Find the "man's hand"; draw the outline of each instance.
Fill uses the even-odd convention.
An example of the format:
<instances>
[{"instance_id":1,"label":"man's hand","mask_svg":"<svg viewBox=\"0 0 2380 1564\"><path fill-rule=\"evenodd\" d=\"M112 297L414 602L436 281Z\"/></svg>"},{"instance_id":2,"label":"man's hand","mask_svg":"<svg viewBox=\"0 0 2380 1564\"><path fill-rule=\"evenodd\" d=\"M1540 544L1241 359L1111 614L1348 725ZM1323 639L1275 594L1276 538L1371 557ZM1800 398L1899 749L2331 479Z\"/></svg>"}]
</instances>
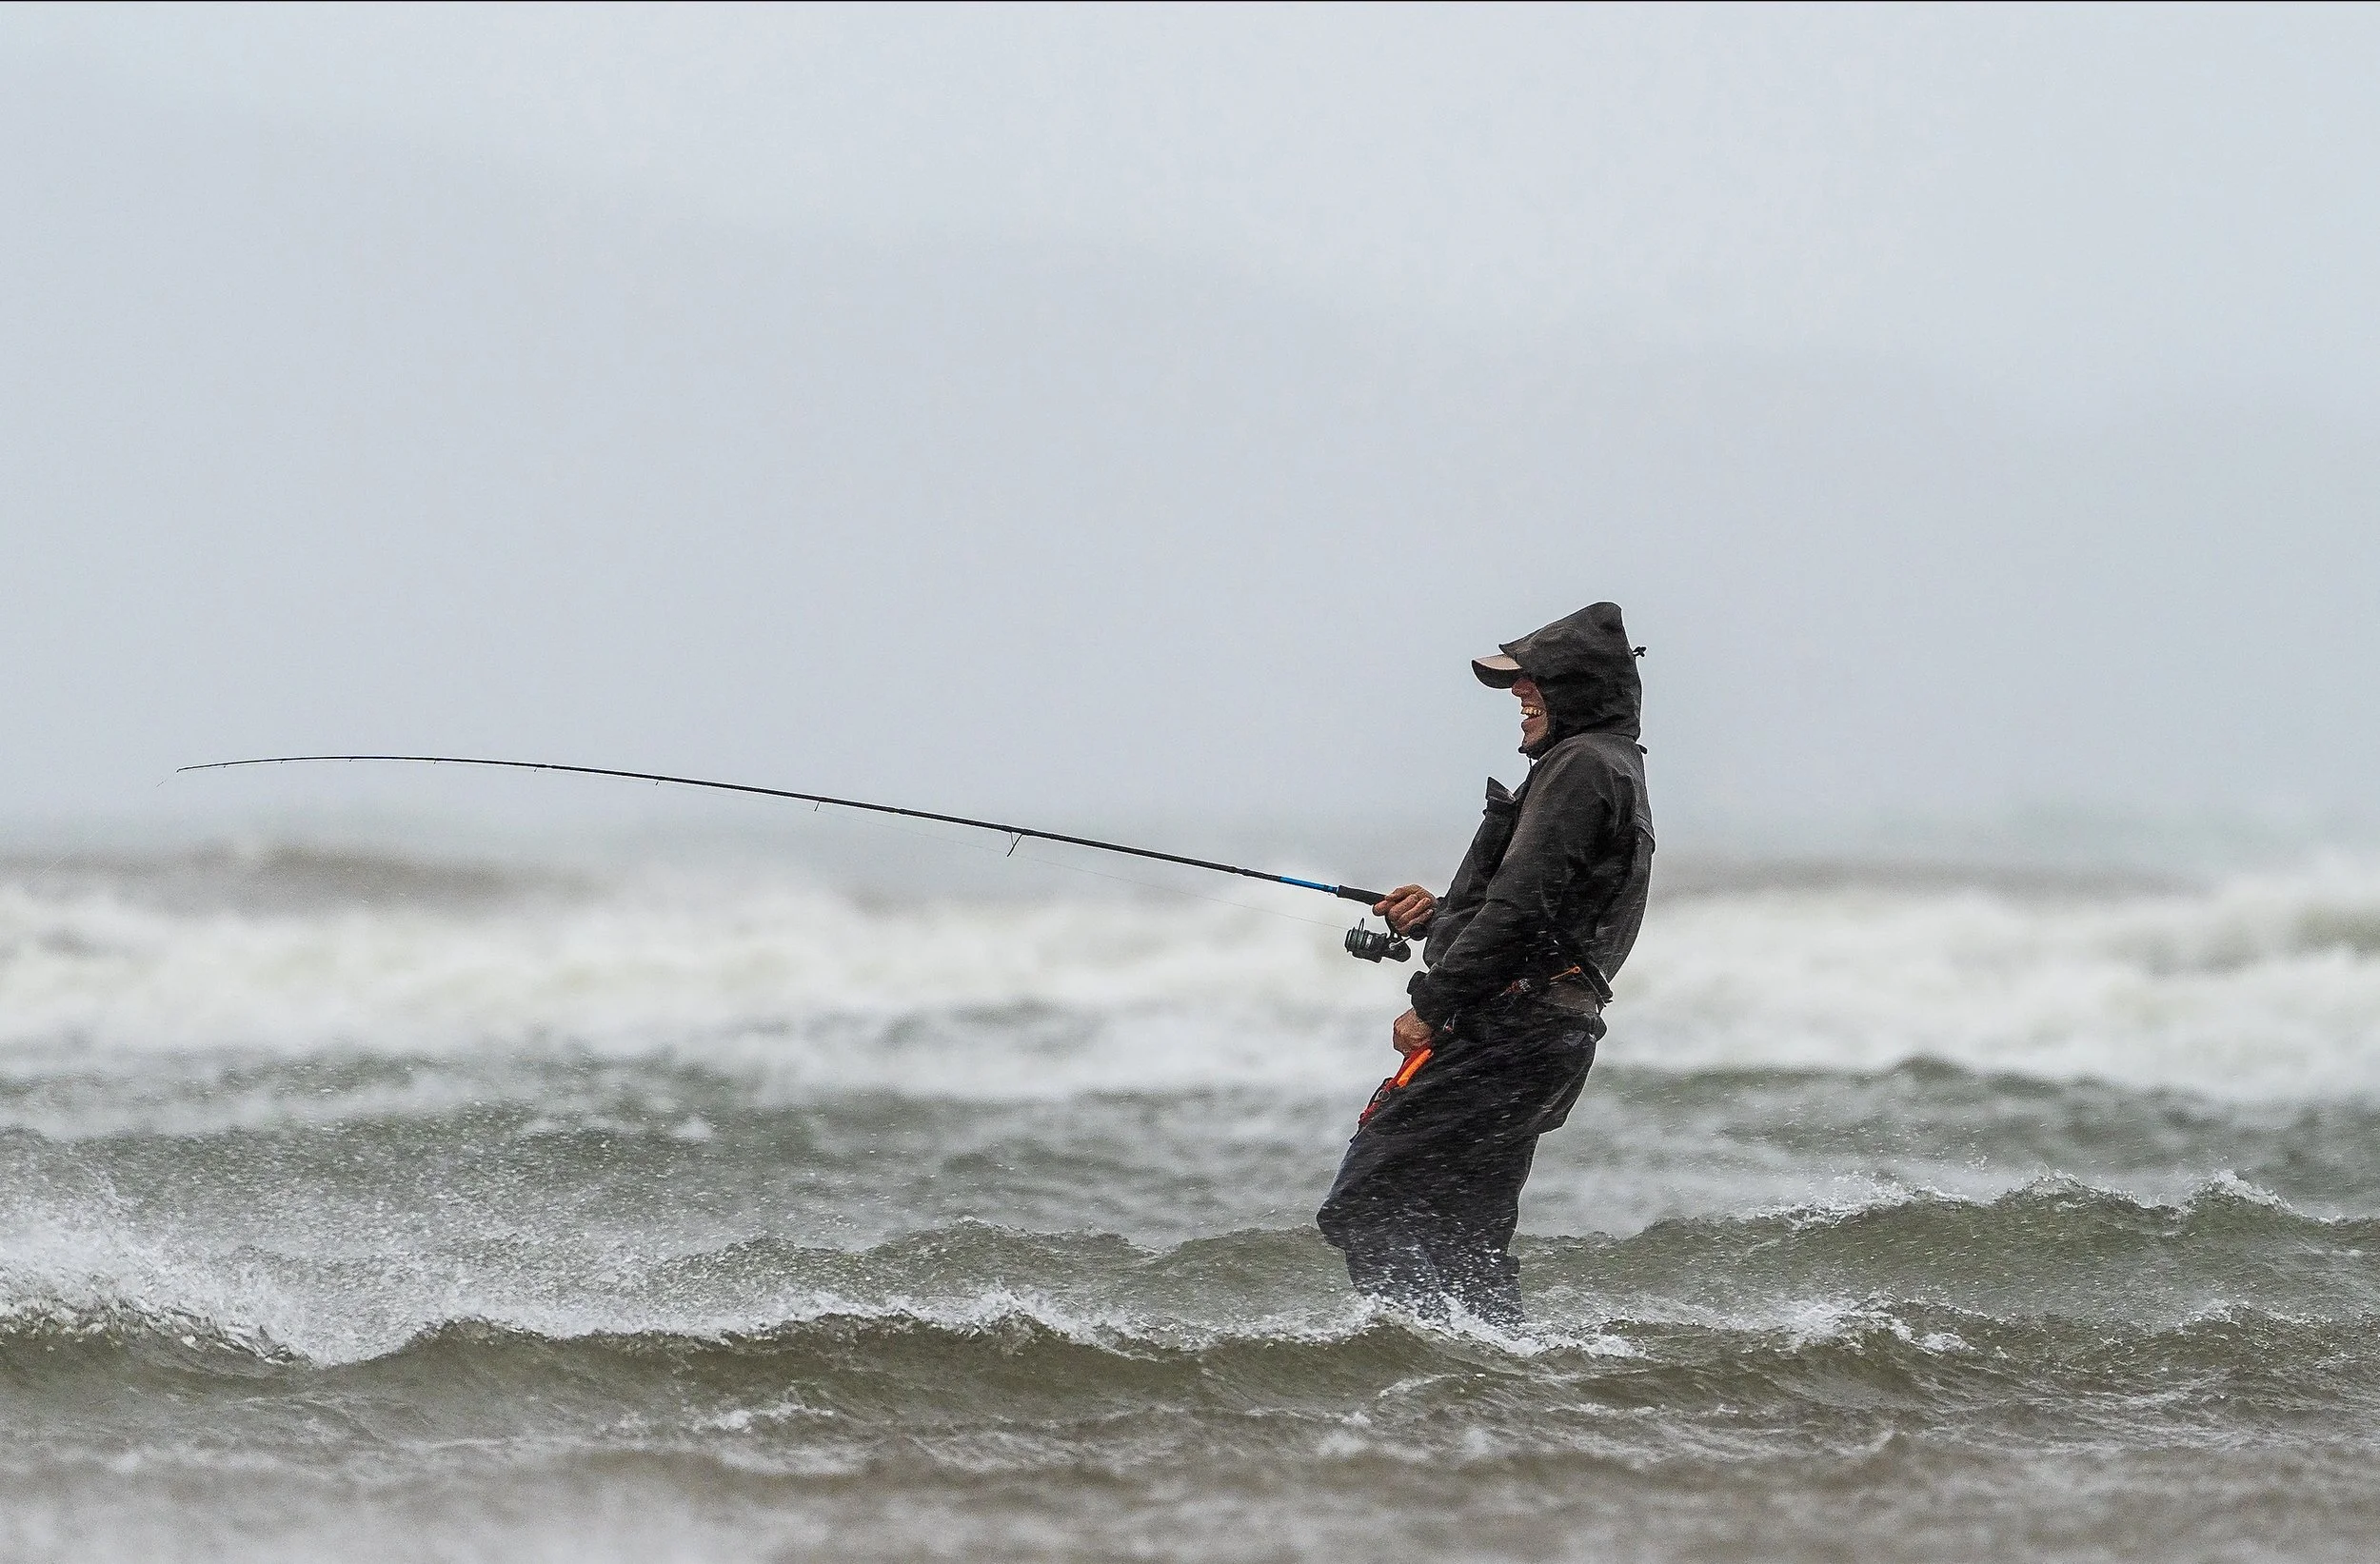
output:
<instances>
[{"instance_id":1,"label":"man's hand","mask_svg":"<svg viewBox=\"0 0 2380 1564\"><path fill-rule=\"evenodd\" d=\"M1393 1027L1393 1044L1401 1055L1409 1057L1415 1053L1434 1046L1435 1030L1414 1011L1410 1009L1397 1019Z\"/></svg>"},{"instance_id":2,"label":"man's hand","mask_svg":"<svg viewBox=\"0 0 2380 1564\"><path fill-rule=\"evenodd\" d=\"M1424 930L1433 917L1437 903L1436 898L1420 886L1408 884L1394 891L1371 908L1374 913L1386 919L1399 935L1415 935Z\"/></svg>"}]
</instances>

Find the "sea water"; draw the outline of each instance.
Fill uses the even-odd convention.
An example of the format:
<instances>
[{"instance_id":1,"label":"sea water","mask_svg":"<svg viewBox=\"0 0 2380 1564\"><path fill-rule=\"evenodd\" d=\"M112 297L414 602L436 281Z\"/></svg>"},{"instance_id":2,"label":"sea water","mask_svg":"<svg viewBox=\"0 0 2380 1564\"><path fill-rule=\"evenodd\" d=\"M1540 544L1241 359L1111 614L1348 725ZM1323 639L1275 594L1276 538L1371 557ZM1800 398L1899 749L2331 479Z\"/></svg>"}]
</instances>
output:
<instances>
[{"instance_id":1,"label":"sea water","mask_svg":"<svg viewBox=\"0 0 2380 1564\"><path fill-rule=\"evenodd\" d=\"M272 846L16 858L0 874L0 1554L24 1558L2350 1559L2380 1536L2380 864L2351 857L2174 880L1762 868L1672 877L1619 982L1600 1059L1570 1125L1543 1141L1522 1218L1526 1329L1424 1322L1358 1299L1309 1219L1388 1051L1402 969L1349 961L1318 898L1232 905L1130 890L865 894L777 861L478 861L430 850L364 855Z\"/></svg>"}]
</instances>

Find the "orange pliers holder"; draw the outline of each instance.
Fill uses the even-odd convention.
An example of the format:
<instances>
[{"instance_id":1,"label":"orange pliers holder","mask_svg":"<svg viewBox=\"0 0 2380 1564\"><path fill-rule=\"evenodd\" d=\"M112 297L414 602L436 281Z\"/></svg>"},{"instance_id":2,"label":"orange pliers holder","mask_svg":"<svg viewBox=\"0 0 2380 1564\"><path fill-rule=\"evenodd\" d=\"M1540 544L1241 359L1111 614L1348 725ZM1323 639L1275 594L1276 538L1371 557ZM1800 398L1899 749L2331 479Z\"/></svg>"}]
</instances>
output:
<instances>
[{"instance_id":1,"label":"orange pliers holder","mask_svg":"<svg viewBox=\"0 0 2380 1564\"><path fill-rule=\"evenodd\" d=\"M1417 1076L1433 1055L1432 1048L1423 1047L1407 1056L1399 1070L1382 1082L1359 1115L1359 1130L1388 1102L1395 1092L1404 1087Z\"/></svg>"}]
</instances>

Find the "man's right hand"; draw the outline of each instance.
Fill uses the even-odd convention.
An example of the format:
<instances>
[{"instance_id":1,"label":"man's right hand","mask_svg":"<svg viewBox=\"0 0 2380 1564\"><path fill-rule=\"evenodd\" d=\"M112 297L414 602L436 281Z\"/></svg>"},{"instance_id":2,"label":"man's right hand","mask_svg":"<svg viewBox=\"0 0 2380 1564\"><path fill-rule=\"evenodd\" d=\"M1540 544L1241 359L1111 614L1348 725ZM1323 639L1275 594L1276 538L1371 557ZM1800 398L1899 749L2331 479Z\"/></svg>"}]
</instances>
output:
<instances>
[{"instance_id":1,"label":"man's right hand","mask_svg":"<svg viewBox=\"0 0 2380 1564\"><path fill-rule=\"evenodd\" d=\"M1419 1051L1433 1047L1435 1043L1435 1030L1414 1011L1410 1009L1396 1020L1392 1031L1392 1043L1398 1053L1408 1058Z\"/></svg>"},{"instance_id":2,"label":"man's right hand","mask_svg":"<svg viewBox=\"0 0 2380 1564\"><path fill-rule=\"evenodd\" d=\"M1408 884L1394 891L1371 908L1374 913L1383 917L1399 935L1411 936L1422 932L1432 920L1438 900L1420 886Z\"/></svg>"}]
</instances>

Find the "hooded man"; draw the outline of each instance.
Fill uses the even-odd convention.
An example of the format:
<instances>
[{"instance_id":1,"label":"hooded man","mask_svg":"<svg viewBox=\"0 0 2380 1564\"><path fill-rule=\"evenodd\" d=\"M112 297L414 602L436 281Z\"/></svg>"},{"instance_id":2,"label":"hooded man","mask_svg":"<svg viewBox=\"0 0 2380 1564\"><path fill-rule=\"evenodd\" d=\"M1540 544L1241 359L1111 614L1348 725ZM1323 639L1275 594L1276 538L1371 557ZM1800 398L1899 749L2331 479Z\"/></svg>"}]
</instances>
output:
<instances>
[{"instance_id":1,"label":"hooded man","mask_svg":"<svg viewBox=\"0 0 2380 1564\"><path fill-rule=\"evenodd\" d=\"M1618 606L1599 602L1473 662L1479 681L1518 697L1529 775L1515 793L1490 779L1484 818L1443 899L1408 884L1374 907L1401 934L1426 933L1425 970L1408 986L1413 1007L1394 1024L1394 1044L1407 1061L1368 1108L1317 1219L1326 1239L1343 1252L1351 1280L1363 1292L1436 1317L1456 1303L1489 1324L1515 1325L1522 1318L1517 1265L1508 1252L1537 1137L1563 1123L1593 1061L1611 980L1633 948L1646 904L1655 838L1638 739L1641 684Z\"/></svg>"}]
</instances>

